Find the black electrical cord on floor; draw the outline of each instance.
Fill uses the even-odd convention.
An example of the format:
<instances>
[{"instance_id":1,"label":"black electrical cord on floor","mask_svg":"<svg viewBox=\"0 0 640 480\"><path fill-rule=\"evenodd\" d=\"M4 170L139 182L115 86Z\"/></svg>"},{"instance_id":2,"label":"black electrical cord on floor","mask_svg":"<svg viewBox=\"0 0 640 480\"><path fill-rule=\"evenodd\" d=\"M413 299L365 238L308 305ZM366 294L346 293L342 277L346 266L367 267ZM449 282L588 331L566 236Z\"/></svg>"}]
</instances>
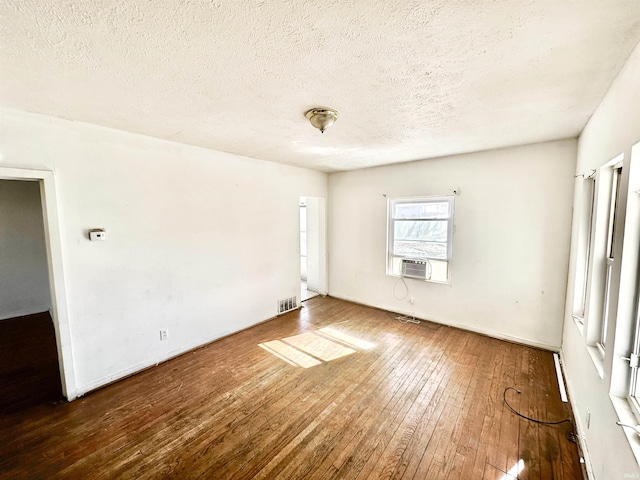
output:
<instances>
[{"instance_id":1,"label":"black electrical cord on floor","mask_svg":"<svg viewBox=\"0 0 640 480\"><path fill-rule=\"evenodd\" d=\"M569 418L554 422L541 420L532 418L524 415L515 410L508 402L506 398L506 394L508 390L513 390L519 394L521 394L521 391L513 387L506 387L503 393L503 400L506 405L513 413L522 418L532 422L544 425L558 425L566 422L573 426L573 421Z\"/></svg>"}]
</instances>

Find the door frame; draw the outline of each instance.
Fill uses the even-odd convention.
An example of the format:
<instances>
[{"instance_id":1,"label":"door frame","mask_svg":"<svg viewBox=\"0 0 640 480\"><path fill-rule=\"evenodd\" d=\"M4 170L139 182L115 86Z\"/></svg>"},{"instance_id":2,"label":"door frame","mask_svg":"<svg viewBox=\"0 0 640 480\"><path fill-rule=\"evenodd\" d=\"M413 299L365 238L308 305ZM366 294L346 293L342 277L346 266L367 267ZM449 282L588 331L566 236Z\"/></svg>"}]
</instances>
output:
<instances>
[{"instance_id":1,"label":"door frame","mask_svg":"<svg viewBox=\"0 0 640 480\"><path fill-rule=\"evenodd\" d=\"M67 300L63 263L57 199L54 173L48 170L26 169L20 168L0 167L0 179L8 180L35 181L39 182L43 217L51 301L52 317L55 332L62 391L64 396L69 400L77 398L77 390Z\"/></svg>"},{"instance_id":2,"label":"door frame","mask_svg":"<svg viewBox=\"0 0 640 480\"><path fill-rule=\"evenodd\" d=\"M326 200L324 197L317 197L305 196L306 200L306 214L307 224L306 228L307 244L307 288L324 296L328 294L327 255Z\"/></svg>"}]
</instances>

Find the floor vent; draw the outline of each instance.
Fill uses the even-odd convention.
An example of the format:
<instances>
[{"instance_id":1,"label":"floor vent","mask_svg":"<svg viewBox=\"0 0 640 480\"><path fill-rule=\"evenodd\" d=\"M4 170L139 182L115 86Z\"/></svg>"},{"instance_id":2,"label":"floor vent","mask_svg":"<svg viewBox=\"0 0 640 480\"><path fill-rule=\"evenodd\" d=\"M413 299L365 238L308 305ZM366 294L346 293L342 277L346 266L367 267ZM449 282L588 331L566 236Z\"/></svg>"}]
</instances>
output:
<instances>
[{"instance_id":1,"label":"floor vent","mask_svg":"<svg viewBox=\"0 0 640 480\"><path fill-rule=\"evenodd\" d=\"M278 314L286 313L286 312L297 309L297 298L296 296L285 299L279 300L278 303Z\"/></svg>"}]
</instances>

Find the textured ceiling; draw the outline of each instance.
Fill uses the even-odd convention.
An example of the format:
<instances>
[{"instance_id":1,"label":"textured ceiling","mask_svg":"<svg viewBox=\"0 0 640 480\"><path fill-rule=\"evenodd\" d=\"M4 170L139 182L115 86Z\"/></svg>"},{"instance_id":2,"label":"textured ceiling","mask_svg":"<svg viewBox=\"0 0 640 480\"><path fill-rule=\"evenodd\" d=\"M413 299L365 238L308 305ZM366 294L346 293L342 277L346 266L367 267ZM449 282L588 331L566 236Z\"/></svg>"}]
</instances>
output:
<instances>
[{"instance_id":1,"label":"textured ceiling","mask_svg":"<svg viewBox=\"0 0 640 480\"><path fill-rule=\"evenodd\" d=\"M0 105L7 107L83 121L261 159L328 171L345 170L575 136L580 132L640 38L640 2L636 0L289 0L271 2L256 0L199 1L185 0L122 1L112 0L6 0L0 3ZM341 118L324 135L310 126L303 113L314 105L339 109Z\"/></svg>"}]
</instances>

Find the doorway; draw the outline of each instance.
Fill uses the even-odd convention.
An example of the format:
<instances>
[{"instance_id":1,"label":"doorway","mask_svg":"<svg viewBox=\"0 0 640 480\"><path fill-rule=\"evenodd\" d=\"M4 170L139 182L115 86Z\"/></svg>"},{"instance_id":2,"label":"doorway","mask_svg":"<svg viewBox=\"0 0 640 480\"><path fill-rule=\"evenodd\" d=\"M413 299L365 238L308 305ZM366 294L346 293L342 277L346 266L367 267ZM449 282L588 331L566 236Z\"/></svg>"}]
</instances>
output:
<instances>
[{"instance_id":1,"label":"doorway","mask_svg":"<svg viewBox=\"0 0 640 480\"><path fill-rule=\"evenodd\" d=\"M78 393L76 386L67 302L62 260L62 253L55 180L53 172L45 170L0 167L0 179L18 183L29 183L33 189L39 192L39 213L41 217L40 224L41 231L44 237L44 245L46 264L43 275L47 278L48 302L48 310L44 314L44 323L49 330L53 330L55 345L49 345L49 358L53 357L54 370L57 370L56 387L61 394L69 400L77 399ZM43 317L39 316L35 318L26 315L26 311L22 311L18 308L14 316L25 321L18 324L21 330L34 322L42 325ZM38 351L36 347L32 350ZM3 230L6 236L7 232Z\"/></svg>"},{"instance_id":2,"label":"doorway","mask_svg":"<svg viewBox=\"0 0 640 480\"><path fill-rule=\"evenodd\" d=\"M300 298L301 302L305 301L318 295L318 292L309 289L308 282L308 247L307 232L308 228L307 221L307 201L306 197L300 197L300 271L301 289Z\"/></svg>"},{"instance_id":3,"label":"doorway","mask_svg":"<svg viewBox=\"0 0 640 480\"><path fill-rule=\"evenodd\" d=\"M56 338L50 313L51 301L42 205L39 181L0 180L0 273L0 364L0 412L61 399L62 392L56 347Z\"/></svg>"},{"instance_id":4,"label":"doorway","mask_svg":"<svg viewBox=\"0 0 640 480\"><path fill-rule=\"evenodd\" d=\"M317 197L300 197L300 266L301 288L301 302L319 295L327 295L326 254L326 199Z\"/></svg>"}]
</instances>

